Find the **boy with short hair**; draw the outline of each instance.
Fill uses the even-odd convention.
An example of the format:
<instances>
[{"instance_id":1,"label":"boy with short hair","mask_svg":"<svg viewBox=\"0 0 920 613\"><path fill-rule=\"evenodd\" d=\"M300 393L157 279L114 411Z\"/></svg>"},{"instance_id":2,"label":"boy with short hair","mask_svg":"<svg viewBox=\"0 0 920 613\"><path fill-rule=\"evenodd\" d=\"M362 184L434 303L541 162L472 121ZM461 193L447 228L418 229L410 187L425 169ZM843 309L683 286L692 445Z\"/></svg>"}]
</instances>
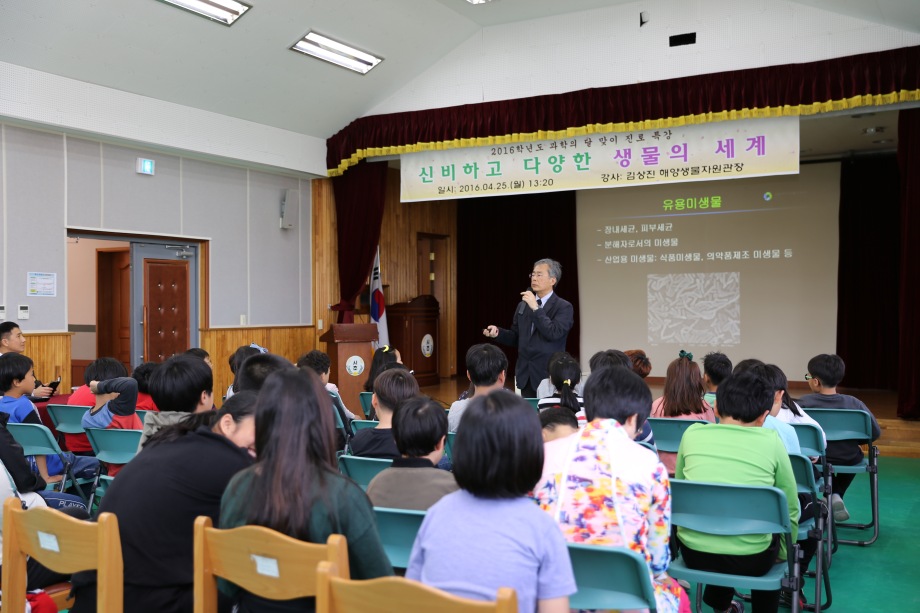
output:
<instances>
[{"instance_id":1,"label":"boy with short hair","mask_svg":"<svg viewBox=\"0 0 920 613\"><path fill-rule=\"evenodd\" d=\"M761 427L774 403L774 391L771 385L752 372L741 372L724 379L717 389L717 410L721 420L719 424L695 424L686 430L681 441L676 461L675 476L679 479L741 485L777 487L785 493L792 526L792 540L797 541L799 510L796 484L788 454L779 437L774 431ZM777 558L785 559L784 541L772 534L739 536L706 534L681 527L677 528L681 554L689 567L752 576L762 576L771 569ZM732 601L734 590L730 587L706 586L703 601L717 611L744 611L740 601ZM779 603L779 590L771 591L755 590L752 594L753 610L776 610Z\"/></svg>"},{"instance_id":2,"label":"boy with short hair","mask_svg":"<svg viewBox=\"0 0 920 613\"><path fill-rule=\"evenodd\" d=\"M28 398L35 388L35 379L32 359L18 353L11 353L0 359L0 392L3 396L0 400L0 410L9 416L8 423L26 423L43 425L35 407ZM58 482L65 478L64 461L57 455L39 456L28 456L33 471L40 475L43 480L48 483ZM64 459L71 465L75 478L91 478L95 476L99 463L95 457L76 457L71 453L64 453Z\"/></svg>"},{"instance_id":3,"label":"boy with short hair","mask_svg":"<svg viewBox=\"0 0 920 613\"><path fill-rule=\"evenodd\" d=\"M357 456L392 459L400 458L401 454L392 433L392 423L394 412L407 400L419 394L418 384L411 372L404 367L390 369L383 372L375 379L372 405L380 421L375 428L359 430L349 443L351 453Z\"/></svg>"},{"instance_id":4,"label":"boy with short hair","mask_svg":"<svg viewBox=\"0 0 920 613\"><path fill-rule=\"evenodd\" d=\"M0 357L10 354L24 354L26 343L26 339L20 326L12 321L0 322ZM36 381L36 386L30 395L39 400L48 398L55 392L50 386L44 386L40 381Z\"/></svg>"},{"instance_id":5,"label":"boy with short hair","mask_svg":"<svg viewBox=\"0 0 920 613\"><path fill-rule=\"evenodd\" d=\"M160 411L147 413L143 426L143 430L138 449L139 451L149 438L164 427L177 424L190 414L213 410L213 373L211 367L199 358L184 354L179 354L171 357L157 367L152 374L148 383L150 394Z\"/></svg>"},{"instance_id":6,"label":"boy with short hair","mask_svg":"<svg viewBox=\"0 0 920 613\"><path fill-rule=\"evenodd\" d=\"M493 391L504 388L508 364L507 358L503 351L495 345L485 343L473 345L468 351L465 358L467 376L474 388L473 396L453 402L448 413L448 424L449 432L457 432L463 414L473 397L486 395Z\"/></svg>"},{"instance_id":7,"label":"boy with short hair","mask_svg":"<svg viewBox=\"0 0 920 613\"><path fill-rule=\"evenodd\" d=\"M309 368L319 375L326 389L329 393L335 407L339 410L343 420L346 425L349 420L353 420L357 417L347 409L343 402L336 386L329 381L330 376L331 361L327 353L317 350L312 350L299 358L296 365L300 368Z\"/></svg>"},{"instance_id":8,"label":"boy with short hair","mask_svg":"<svg viewBox=\"0 0 920 613\"><path fill-rule=\"evenodd\" d=\"M141 430L144 426L136 414L137 388L137 381L130 377L119 377L101 381L92 380L88 386L95 396L94 407L86 412L81 421L82 428L121 429ZM115 477L124 465L107 463L107 474L111 477Z\"/></svg>"},{"instance_id":9,"label":"boy with short hair","mask_svg":"<svg viewBox=\"0 0 920 613\"><path fill-rule=\"evenodd\" d=\"M732 362L724 353L718 352L710 352L702 359L703 367L704 400L711 406L715 407L716 399L716 394L718 387L732 372Z\"/></svg>"},{"instance_id":10,"label":"boy with short hair","mask_svg":"<svg viewBox=\"0 0 920 613\"><path fill-rule=\"evenodd\" d=\"M447 431L447 417L444 408L437 402L425 396L418 396L405 401L394 416L392 423L392 433L401 456L393 460L393 464L373 478L367 489L367 494L375 506L405 509L426 510L445 495L458 490L459 486L450 472L436 468L444 454Z\"/></svg>"},{"instance_id":11,"label":"boy with short hair","mask_svg":"<svg viewBox=\"0 0 920 613\"><path fill-rule=\"evenodd\" d=\"M803 408L836 408L862 411L870 415L872 426L872 441L876 440L881 434L878 422L864 403L853 396L838 393L836 389L845 374L845 363L837 354L821 354L809 359L806 379L813 393L800 397L798 404ZM827 461L832 465L850 466L859 464L864 456L859 443L854 441L828 441L826 449ZM836 522L846 522L850 517L843 501L843 496L856 475L838 473L832 477L832 506Z\"/></svg>"}]
</instances>

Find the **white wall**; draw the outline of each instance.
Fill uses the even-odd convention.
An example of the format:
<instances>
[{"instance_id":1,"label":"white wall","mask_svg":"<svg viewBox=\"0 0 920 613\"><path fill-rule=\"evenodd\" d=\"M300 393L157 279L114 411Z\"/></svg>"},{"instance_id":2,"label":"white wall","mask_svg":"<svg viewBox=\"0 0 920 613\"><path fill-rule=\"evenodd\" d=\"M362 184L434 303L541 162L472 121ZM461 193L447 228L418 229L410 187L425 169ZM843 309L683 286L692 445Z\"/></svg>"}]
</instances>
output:
<instances>
[{"instance_id":1,"label":"white wall","mask_svg":"<svg viewBox=\"0 0 920 613\"><path fill-rule=\"evenodd\" d=\"M782 0L655 0L635 3L482 29L366 115L373 115L529 97L591 88L643 83L686 76L793 63L801 63L920 44L920 35ZM669 48L669 35L697 32L696 45ZM651 21L639 27L639 11L646 11Z\"/></svg>"},{"instance_id":2,"label":"white wall","mask_svg":"<svg viewBox=\"0 0 920 613\"><path fill-rule=\"evenodd\" d=\"M31 319L22 326L30 331L65 331L78 313L68 309L68 254L66 238L68 230L96 230L121 235L149 235L210 241L210 326L215 327L239 327L242 315L249 326L312 324L312 206L309 180L126 147L0 124L0 204L2 208L2 231L0 235L0 304L7 305L7 318L14 319L19 303L31 306ZM58 296L53 298L26 298L27 272L53 272L58 274ZM290 212L295 228L284 230L279 228L280 205L287 189L300 193ZM153 158L156 163L156 176L137 175L135 169L136 157Z\"/></svg>"}]
</instances>

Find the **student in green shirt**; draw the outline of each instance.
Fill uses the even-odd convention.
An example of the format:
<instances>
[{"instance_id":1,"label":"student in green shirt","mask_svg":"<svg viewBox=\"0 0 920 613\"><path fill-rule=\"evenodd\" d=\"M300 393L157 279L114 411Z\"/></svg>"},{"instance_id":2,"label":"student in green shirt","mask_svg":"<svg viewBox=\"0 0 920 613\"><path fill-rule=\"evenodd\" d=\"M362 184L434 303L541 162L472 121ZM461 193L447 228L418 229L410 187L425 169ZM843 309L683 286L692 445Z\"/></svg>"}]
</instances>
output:
<instances>
[{"instance_id":1,"label":"student in green shirt","mask_svg":"<svg viewBox=\"0 0 920 613\"><path fill-rule=\"evenodd\" d=\"M752 372L743 372L731 376L719 385L717 393L717 406L721 421L717 424L694 425L685 432L677 456L675 475L678 479L757 486L773 486L785 491L793 530L793 540L797 539L799 511L796 486L790 461L784 445L775 431L761 427L773 404L774 391L771 385ZM778 559L785 559L786 552L780 537L772 534L732 536L712 535L678 527L681 554L689 568L758 576L765 574ZM702 600L717 611L738 612L744 610L741 602L732 600L734 589L707 585ZM753 612L777 611L780 593L776 591L752 591Z\"/></svg>"}]
</instances>

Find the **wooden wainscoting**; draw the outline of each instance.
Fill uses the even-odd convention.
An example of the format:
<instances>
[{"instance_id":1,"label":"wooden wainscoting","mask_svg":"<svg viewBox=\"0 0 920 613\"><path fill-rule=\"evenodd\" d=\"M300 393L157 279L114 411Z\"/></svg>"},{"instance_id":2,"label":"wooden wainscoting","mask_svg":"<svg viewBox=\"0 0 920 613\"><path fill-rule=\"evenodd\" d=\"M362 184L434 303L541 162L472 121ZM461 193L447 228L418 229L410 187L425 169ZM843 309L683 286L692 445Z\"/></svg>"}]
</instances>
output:
<instances>
[{"instance_id":1,"label":"wooden wainscoting","mask_svg":"<svg viewBox=\"0 0 920 613\"><path fill-rule=\"evenodd\" d=\"M210 354L214 369L214 394L216 399L221 398L233 380L228 360L238 347L255 343L266 348L272 353L282 356L294 362L301 355L317 347L315 326L291 326L289 327L257 327L204 329L200 330L200 346Z\"/></svg>"},{"instance_id":2,"label":"wooden wainscoting","mask_svg":"<svg viewBox=\"0 0 920 613\"><path fill-rule=\"evenodd\" d=\"M43 382L49 382L61 376L61 382L58 388L63 393L70 393L72 385L71 364L71 349L72 333L68 332L50 333L30 333L26 332L26 349L25 354L33 360L35 376ZM81 378L79 384L83 383Z\"/></svg>"}]
</instances>

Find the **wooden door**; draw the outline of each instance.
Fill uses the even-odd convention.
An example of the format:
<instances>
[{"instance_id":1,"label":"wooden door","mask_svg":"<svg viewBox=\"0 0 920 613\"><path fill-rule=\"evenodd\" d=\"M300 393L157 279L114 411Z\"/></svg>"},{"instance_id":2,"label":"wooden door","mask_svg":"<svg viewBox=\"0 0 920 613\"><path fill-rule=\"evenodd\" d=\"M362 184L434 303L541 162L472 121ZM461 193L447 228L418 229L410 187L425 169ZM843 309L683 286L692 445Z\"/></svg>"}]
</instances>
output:
<instances>
[{"instance_id":1,"label":"wooden door","mask_svg":"<svg viewBox=\"0 0 920 613\"><path fill-rule=\"evenodd\" d=\"M189 262L185 260L165 260L144 258L144 360L161 362L175 354L185 352L190 346Z\"/></svg>"},{"instance_id":2,"label":"wooden door","mask_svg":"<svg viewBox=\"0 0 920 613\"><path fill-rule=\"evenodd\" d=\"M439 376L445 378L450 377L450 348L445 340L449 338L449 331L452 324L448 315L448 292L450 285L449 270L450 240L449 236L418 233L417 238L418 280L418 295L431 295L435 297L440 305L439 346L436 350L439 354Z\"/></svg>"},{"instance_id":3,"label":"wooden door","mask_svg":"<svg viewBox=\"0 0 920 613\"><path fill-rule=\"evenodd\" d=\"M131 329L130 310L130 252L126 247L115 249L97 249L97 320L96 324L97 340L97 357L114 357L123 363L130 373L131 368L130 349L130 333Z\"/></svg>"}]
</instances>

